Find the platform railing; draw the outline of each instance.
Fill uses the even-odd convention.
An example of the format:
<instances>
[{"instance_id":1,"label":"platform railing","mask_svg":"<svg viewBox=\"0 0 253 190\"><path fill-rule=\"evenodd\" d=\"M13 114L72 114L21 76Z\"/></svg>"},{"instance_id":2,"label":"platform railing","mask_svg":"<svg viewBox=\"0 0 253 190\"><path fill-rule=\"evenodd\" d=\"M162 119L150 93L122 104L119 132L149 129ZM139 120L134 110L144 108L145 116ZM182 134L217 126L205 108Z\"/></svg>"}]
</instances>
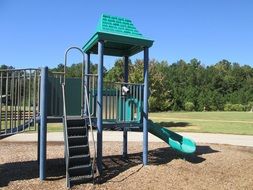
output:
<instances>
[{"instance_id":1,"label":"platform railing","mask_svg":"<svg viewBox=\"0 0 253 190\"><path fill-rule=\"evenodd\" d=\"M28 69L18 69L4 70L0 70L0 114L1 118L0 127L0 135L2 136L20 132L27 130L36 130L36 119L39 113L39 109L40 89L40 69L35 69L30 68Z\"/></svg>"},{"instance_id":2,"label":"platform railing","mask_svg":"<svg viewBox=\"0 0 253 190\"><path fill-rule=\"evenodd\" d=\"M141 111L143 95L143 84L139 83L139 84L134 83L116 82L110 82L106 81L103 85L103 122L115 122L119 123L124 122L132 122L139 121L141 117ZM89 103L92 117L96 117L96 112L97 90L97 75L92 74L84 75L87 80L88 77L88 83L87 87L88 91Z\"/></svg>"}]
</instances>

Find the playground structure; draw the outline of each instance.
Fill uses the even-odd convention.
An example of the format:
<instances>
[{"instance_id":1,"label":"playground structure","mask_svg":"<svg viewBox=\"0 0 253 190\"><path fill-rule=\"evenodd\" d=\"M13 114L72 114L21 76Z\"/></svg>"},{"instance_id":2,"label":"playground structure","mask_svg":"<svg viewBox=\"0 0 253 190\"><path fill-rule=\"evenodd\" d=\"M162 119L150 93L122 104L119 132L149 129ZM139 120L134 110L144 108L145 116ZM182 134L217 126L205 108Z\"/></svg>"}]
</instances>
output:
<instances>
[{"instance_id":1,"label":"playground structure","mask_svg":"<svg viewBox=\"0 0 253 190\"><path fill-rule=\"evenodd\" d=\"M190 154L195 152L196 148L194 141L159 126L148 119L148 73L149 49L152 45L153 41L143 37L137 30L130 20L123 18L106 15L101 16L96 32L84 46L82 50L76 47L72 47L67 50L65 54L65 63L64 72L56 73L49 73L47 67L40 69L29 69L0 71L0 108L1 115L0 134L2 137L29 130L36 130L36 126L39 125L38 141L40 172L40 180L46 179L46 127L48 122L63 122L64 128L66 171L67 186L69 187L78 182L85 182L95 177L94 171L98 174L103 172L102 162L103 160L103 130L106 128L123 131L123 157L127 157L127 136L128 130L138 130L143 132L143 165L148 165L148 132L149 132L162 139L174 149L181 152ZM103 81L104 55L124 57L124 82L113 82ZM129 57L143 51L144 53L144 82L140 84L128 83L128 69ZM83 57L82 77L78 80L66 78L67 66L67 57L70 50L79 50ZM91 74L90 70L91 54L98 54L99 60L97 74ZM89 148L88 129L91 130L94 149L92 156ZM93 126L97 128L97 141L95 146Z\"/></svg>"}]
</instances>

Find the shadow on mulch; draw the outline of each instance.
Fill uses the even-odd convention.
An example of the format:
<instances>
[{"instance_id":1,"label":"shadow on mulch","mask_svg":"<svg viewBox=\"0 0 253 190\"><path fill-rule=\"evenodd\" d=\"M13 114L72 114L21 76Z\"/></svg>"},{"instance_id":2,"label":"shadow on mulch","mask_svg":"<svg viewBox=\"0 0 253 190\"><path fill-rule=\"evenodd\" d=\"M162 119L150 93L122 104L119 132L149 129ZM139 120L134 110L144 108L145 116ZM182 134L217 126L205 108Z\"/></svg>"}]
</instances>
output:
<instances>
[{"instance_id":1,"label":"shadow on mulch","mask_svg":"<svg viewBox=\"0 0 253 190\"><path fill-rule=\"evenodd\" d=\"M139 153L129 154L127 159L124 158L120 155L111 156L107 156L103 158L103 162L104 168L103 173L96 181L96 183L100 183L99 184L107 182L121 173L129 169L134 166L141 165L141 166L120 181L123 181L134 174L141 170L142 166L142 154L141 152ZM215 150L208 146L197 146L197 150L194 154L190 155L182 154L168 147L169 148L159 148L154 150L150 150L149 153L149 164L152 165L161 165L166 164L170 162L175 159L183 159L188 162L190 162L194 164L198 164L204 161L205 161L205 159L199 156L201 155L219 152L220 151Z\"/></svg>"},{"instance_id":2,"label":"shadow on mulch","mask_svg":"<svg viewBox=\"0 0 253 190\"><path fill-rule=\"evenodd\" d=\"M31 160L33 161L29 161L17 162L7 163L0 165L0 187L8 186L8 185L11 181L24 180L34 179L39 177L38 170L38 162L35 160ZM60 159L48 159L46 165L47 163L47 169L46 174L48 178L48 180L56 180L60 179L65 178L65 162L63 158L58 158Z\"/></svg>"},{"instance_id":3,"label":"shadow on mulch","mask_svg":"<svg viewBox=\"0 0 253 190\"><path fill-rule=\"evenodd\" d=\"M142 167L142 154L140 151L139 153L129 154L127 160L120 155L106 156L103 159L104 168L103 173L100 177L95 180L95 183L101 184L107 182L121 173L135 166L140 165L140 167L120 181L123 181L132 175L138 172ZM7 163L0 165L0 187L8 186L11 181L24 180L33 179L38 178L38 161L25 161L22 162ZM208 146L198 146L195 154L189 155L181 154L168 147L169 148L160 148L149 151L149 165L159 165L166 164L175 159L183 159L194 164L198 164L206 160L199 155L214 153L219 151L214 150ZM57 159L48 159L47 162L47 172L46 170L47 180L51 181L60 179L65 178L65 162L63 158Z\"/></svg>"}]
</instances>

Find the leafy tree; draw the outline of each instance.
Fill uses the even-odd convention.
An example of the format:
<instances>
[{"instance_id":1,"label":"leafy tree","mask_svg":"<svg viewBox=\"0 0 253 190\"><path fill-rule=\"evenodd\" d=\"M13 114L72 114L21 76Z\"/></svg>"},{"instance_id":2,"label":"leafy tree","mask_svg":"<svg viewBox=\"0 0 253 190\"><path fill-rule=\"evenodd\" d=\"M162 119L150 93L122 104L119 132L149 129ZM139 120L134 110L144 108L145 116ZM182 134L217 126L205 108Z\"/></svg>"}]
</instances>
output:
<instances>
[{"instance_id":1,"label":"leafy tree","mask_svg":"<svg viewBox=\"0 0 253 190\"><path fill-rule=\"evenodd\" d=\"M9 66L4 64L0 66L0 69L16 69L12 66Z\"/></svg>"},{"instance_id":2,"label":"leafy tree","mask_svg":"<svg viewBox=\"0 0 253 190\"><path fill-rule=\"evenodd\" d=\"M105 80L112 82L124 82L124 60L122 59L117 59L114 65L108 72L106 75ZM132 68L131 59L129 62L128 68L128 72L131 73Z\"/></svg>"}]
</instances>

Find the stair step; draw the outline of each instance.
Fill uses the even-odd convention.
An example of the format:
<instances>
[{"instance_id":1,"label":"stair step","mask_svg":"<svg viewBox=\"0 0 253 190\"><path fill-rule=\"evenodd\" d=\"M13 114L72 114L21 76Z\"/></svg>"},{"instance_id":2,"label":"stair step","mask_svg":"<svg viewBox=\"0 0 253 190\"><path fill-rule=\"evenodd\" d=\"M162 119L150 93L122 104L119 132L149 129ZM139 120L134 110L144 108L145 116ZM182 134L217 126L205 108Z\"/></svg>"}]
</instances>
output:
<instances>
[{"instance_id":1,"label":"stair step","mask_svg":"<svg viewBox=\"0 0 253 190\"><path fill-rule=\"evenodd\" d=\"M69 119L67 120L67 124L68 128L79 126L85 126L85 119L83 118L79 118L81 119Z\"/></svg>"},{"instance_id":2,"label":"stair step","mask_svg":"<svg viewBox=\"0 0 253 190\"><path fill-rule=\"evenodd\" d=\"M69 168L68 172L70 177L83 176L87 175L91 175L91 170L92 172L91 167L92 169L91 164L87 164L85 165L81 165L70 167Z\"/></svg>"},{"instance_id":3,"label":"stair step","mask_svg":"<svg viewBox=\"0 0 253 190\"><path fill-rule=\"evenodd\" d=\"M69 179L70 183L70 187L74 185L78 185L78 184L90 182L92 179L92 175L84 175L82 176L70 177Z\"/></svg>"},{"instance_id":4,"label":"stair step","mask_svg":"<svg viewBox=\"0 0 253 190\"><path fill-rule=\"evenodd\" d=\"M71 156L69 159L69 167L73 167L77 165L83 165L90 164L90 155L88 154L81 154L83 155L79 155Z\"/></svg>"},{"instance_id":5,"label":"stair step","mask_svg":"<svg viewBox=\"0 0 253 190\"><path fill-rule=\"evenodd\" d=\"M75 127L68 127L68 135L71 136L78 135L83 136L87 134L87 127L79 126Z\"/></svg>"},{"instance_id":6,"label":"stair step","mask_svg":"<svg viewBox=\"0 0 253 190\"><path fill-rule=\"evenodd\" d=\"M83 136L81 136L77 135L79 136L69 136L68 139L69 146L84 145L88 144L88 139L87 135Z\"/></svg>"},{"instance_id":7,"label":"stair step","mask_svg":"<svg viewBox=\"0 0 253 190\"><path fill-rule=\"evenodd\" d=\"M69 153L70 157L74 156L79 155L89 154L89 148L87 144L86 145L82 145L72 146L69 147Z\"/></svg>"}]
</instances>

